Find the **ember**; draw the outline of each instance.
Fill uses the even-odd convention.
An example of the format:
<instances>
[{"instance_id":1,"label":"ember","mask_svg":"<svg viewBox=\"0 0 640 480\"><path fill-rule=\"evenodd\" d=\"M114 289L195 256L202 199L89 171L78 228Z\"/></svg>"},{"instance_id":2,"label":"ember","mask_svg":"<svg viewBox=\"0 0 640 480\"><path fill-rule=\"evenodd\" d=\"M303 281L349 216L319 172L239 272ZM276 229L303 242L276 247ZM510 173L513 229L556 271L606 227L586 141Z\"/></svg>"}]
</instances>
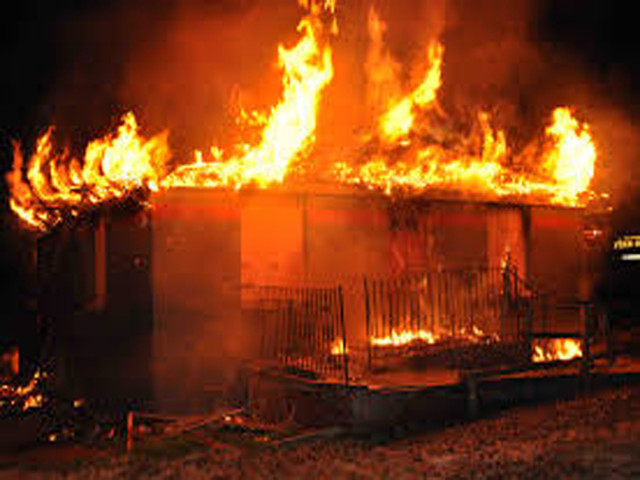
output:
<instances>
[{"instance_id":1,"label":"ember","mask_svg":"<svg viewBox=\"0 0 640 480\"><path fill-rule=\"evenodd\" d=\"M0 384L0 406L3 409L16 409L23 412L28 410L42 407L45 399L40 387L42 376L41 372L37 370L29 381L23 385Z\"/></svg>"}]
</instances>

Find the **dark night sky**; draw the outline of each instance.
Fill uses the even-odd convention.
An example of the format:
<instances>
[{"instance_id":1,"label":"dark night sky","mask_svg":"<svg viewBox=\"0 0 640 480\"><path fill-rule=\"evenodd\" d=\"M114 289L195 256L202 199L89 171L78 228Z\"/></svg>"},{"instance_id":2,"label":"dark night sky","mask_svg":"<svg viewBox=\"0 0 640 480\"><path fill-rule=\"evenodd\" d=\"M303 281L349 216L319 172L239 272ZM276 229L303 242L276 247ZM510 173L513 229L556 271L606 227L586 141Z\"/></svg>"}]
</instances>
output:
<instances>
[{"instance_id":1,"label":"dark night sky","mask_svg":"<svg viewBox=\"0 0 640 480\"><path fill-rule=\"evenodd\" d=\"M76 132L80 138L127 106L117 105L117 88L130 45L155 38L180 0L57 0L17 1L1 16L0 43L2 66L0 85L0 170L3 174L11 164L9 138L20 138L28 145L42 129L56 118L61 108L68 116L74 105L61 105L51 101L61 83L80 97L84 107L90 102L94 116L78 116ZM542 0L535 2L537 15L533 32L534 40L575 60L610 97L612 103L621 106L636 124L640 119L640 90L635 86L640 82L639 35L634 2L598 0ZM2 274L3 286L9 281L13 288L3 288L3 302L17 298L24 282L21 271L20 243L16 243L16 236L7 234L8 221L5 213L2 217ZM211 10L240 8L252 1L183 0ZM487 9L500 8L499 0L486 1ZM6 205L6 187L2 181L2 202Z\"/></svg>"}]
</instances>

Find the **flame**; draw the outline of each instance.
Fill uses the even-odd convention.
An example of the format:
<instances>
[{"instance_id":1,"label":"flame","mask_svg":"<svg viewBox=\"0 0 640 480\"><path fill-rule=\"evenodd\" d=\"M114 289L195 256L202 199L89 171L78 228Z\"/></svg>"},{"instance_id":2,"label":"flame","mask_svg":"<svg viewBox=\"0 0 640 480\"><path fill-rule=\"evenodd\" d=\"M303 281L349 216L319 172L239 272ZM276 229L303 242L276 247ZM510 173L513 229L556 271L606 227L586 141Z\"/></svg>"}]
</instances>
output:
<instances>
[{"instance_id":1,"label":"flame","mask_svg":"<svg viewBox=\"0 0 640 480\"><path fill-rule=\"evenodd\" d=\"M334 166L334 174L339 182L380 190L388 194L399 190L417 193L432 189L478 194L491 199L507 197L530 197L551 203L572 206L581 205L591 194L589 187L593 176L597 155L588 124L579 122L568 107L556 108L541 140L536 140L520 152L513 151L503 130L494 127L488 113L479 111L469 128L463 129L459 120L452 122L439 105L437 93L441 87L444 47L438 40L432 40L426 48L427 70L418 86L402 95L398 80L400 67L384 46L383 38L386 26L372 7L369 12L370 49L365 69L368 76L370 101L379 111L375 134L367 136L360 162L337 161Z\"/></svg>"},{"instance_id":2,"label":"flame","mask_svg":"<svg viewBox=\"0 0 640 480\"><path fill-rule=\"evenodd\" d=\"M485 341L496 341L500 339L496 334L489 335L482 331L479 327L472 325L469 330L462 328L452 335L448 333L438 333L430 330L422 329L393 329L389 335L380 337L372 336L369 340L371 345L375 347L394 347L405 346L417 343L425 343L430 345L446 339L456 339L475 343Z\"/></svg>"},{"instance_id":3,"label":"flame","mask_svg":"<svg viewBox=\"0 0 640 480\"><path fill-rule=\"evenodd\" d=\"M345 350L345 346L344 342L342 338L337 338L332 342L331 347L331 355L338 356L344 355L349 353L349 349L347 347Z\"/></svg>"},{"instance_id":4,"label":"flame","mask_svg":"<svg viewBox=\"0 0 640 480\"><path fill-rule=\"evenodd\" d=\"M38 230L45 230L55 225L68 215L75 216L83 208L123 198L134 190L156 191L161 188L184 187L242 187L251 183L261 187L282 182L293 164L309 154L315 141L316 117L321 94L333 77L332 50L326 41L321 13L328 12L332 18L331 32L336 34L335 0L299 0L299 4L309 12L299 23L300 41L291 48L278 47L278 63L283 73L283 91L281 100L269 113L240 111L239 122L263 129L257 144L239 143L228 153L215 146L209 149L209 160L202 151L195 150L193 163L181 166L168 174L164 169L169 160L168 131L147 140L139 135L137 122L132 112L124 115L116 135L110 135L87 144L83 162L70 157L68 151L56 152L53 145L53 127L41 136L29 161L25 179L23 157L18 144L14 145L14 167L7 177L11 194L10 207L29 226Z\"/></svg>"},{"instance_id":5,"label":"flame","mask_svg":"<svg viewBox=\"0 0 640 480\"><path fill-rule=\"evenodd\" d=\"M439 42L434 42L429 45L428 54L430 67L420 85L408 95L396 102L393 102L390 108L380 118L379 128L382 139L387 142L397 142L408 135L414 123L416 109L425 110L433 107L437 99L437 93L442 83L441 77L442 63L444 48Z\"/></svg>"},{"instance_id":6,"label":"flame","mask_svg":"<svg viewBox=\"0 0 640 480\"><path fill-rule=\"evenodd\" d=\"M44 230L93 206L124 198L134 191L154 191L179 187L243 188L250 185L264 188L285 182L298 167L304 167L314 147L320 99L334 75L330 36L338 32L335 0L297 0L306 13L298 24L299 41L290 47L278 46L278 63L282 76L282 92L278 103L267 111L240 109L236 120L241 126L250 127L252 135L225 150L217 146L195 150L191 161L167 172L170 156L167 131L148 139L142 137L133 113L125 114L116 132L89 143L80 159L73 157L68 150L55 148L53 128L48 129L38 140L26 166L19 144L14 144L14 168L7 176L12 210L31 228ZM406 88L401 85L401 68L384 44L386 25L372 6L368 18L370 46L365 66L373 115L364 143L358 142L358 152L334 163L330 176L342 184L357 185L391 194L399 191L419 194L431 189L476 195L484 199L521 198L569 206L579 206L594 195L590 188L598 155L588 124L579 121L569 107L556 108L542 136L519 151L515 151L504 131L496 126L488 113L480 111L469 118L450 120L440 105L437 95L443 83L444 45L435 39L424 48L425 68L419 81Z\"/></svg>"},{"instance_id":7,"label":"flame","mask_svg":"<svg viewBox=\"0 0 640 480\"><path fill-rule=\"evenodd\" d=\"M237 189L249 184L254 184L262 188L278 183L282 183L293 163L309 154L315 141L316 119L321 93L333 78L332 51L328 45L320 46L320 38L323 33L323 24L318 17L323 8L334 11L335 3L327 0L322 8L318 3L300 0L300 4L312 12L301 20L298 27L303 36L296 45L288 49L280 45L278 49L278 63L283 73L283 92L281 100L271 111L267 119L257 113L243 114L249 118L263 119L264 125L259 144L253 145L244 143L234 148L234 152L228 156L216 146L211 151L212 161L204 162L202 151L196 151L194 163L178 167L163 183L163 187L190 187L194 186L217 187L233 187Z\"/></svg>"},{"instance_id":8,"label":"flame","mask_svg":"<svg viewBox=\"0 0 640 480\"><path fill-rule=\"evenodd\" d=\"M393 329L390 335L382 337L371 337L370 342L372 346L380 347L397 346L402 346L417 342L423 342L429 344L434 344L438 337L431 331L421 329L419 330L397 330Z\"/></svg>"},{"instance_id":9,"label":"flame","mask_svg":"<svg viewBox=\"0 0 640 480\"><path fill-rule=\"evenodd\" d=\"M414 123L416 110L426 110L436 107L437 93L442 83L442 65L444 49L440 42L432 42L428 45L427 54L429 68L418 86L406 95L402 95L399 79L400 73L400 66L393 58L384 43L384 34L386 30L386 24L381 19L375 8L371 5L368 16L368 28L370 39L370 46L365 67L368 79L369 95L369 100L374 110L380 113L377 126L378 132L382 140L387 143L397 142L405 138L409 133Z\"/></svg>"},{"instance_id":10,"label":"flame","mask_svg":"<svg viewBox=\"0 0 640 480\"><path fill-rule=\"evenodd\" d=\"M551 339L549 340L536 340L533 346L532 361L538 363L542 362L565 361L583 357L581 341L577 339Z\"/></svg>"},{"instance_id":11,"label":"flame","mask_svg":"<svg viewBox=\"0 0 640 480\"><path fill-rule=\"evenodd\" d=\"M145 187L154 191L158 189L158 182L164 172L164 164L168 156L167 133L162 133L146 142L138 136L138 126L133 113L129 112L123 116L122 123L118 129L118 135L114 137L110 135L105 138L93 141L87 147L85 157L85 165L82 171L82 178L93 194L94 198L98 201L121 195L130 190Z\"/></svg>"},{"instance_id":12,"label":"flame","mask_svg":"<svg viewBox=\"0 0 640 480\"><path fill-rule=\"evenodd\" d=\"M535 171L526 172L523 168L526 160L510 153L504 131L494 129L490 124L490 116L483 112L478 113L476 131L455 145L432 144L420 147L408 146L394 164L388 158L398 152L383 151L375 153L370 160L358 166L353 166L345 162L335 162L334 174L340 182L383 191L388 194L401 189L416 193L432 189L437 189L480 194L488 198L521 197L538 198L551 203L572 206L581 205L589 194L589 186L593 175L597 153L587 124L577 122L567 107L559 107L553 111L553 122L546 130L546 143L548 147L540 153L536 164L543 165Z\"/></svg>"},{"instance_id":13,"label":"flame","mask_svg":"<svg viewBox=\"0 0 640 480\"><path fill-rule=\"evenodd\" d=\"M166 131L148 140L139 135L138 126L133 113L129 112L123 116L116 135L110 134L87 145L83 164L70 157L68 151L55 152L53 141L53 128L49 128L37 141L35 150L30 158L25 178L23 170L23 156L18 144L14 143L14 161L12 171L8 173L7 179L11 195L10 204L13 211L33 229L44 230L58 223L67 215L76 215L80 208L122 198L132 191L138 189L155 190L164 172L164 165L169 156L169 152Z\"/></svg>"},{"instance_id":14,"label":"flame","mask_svg":"<svg viewBox=\"0 0 640 480\"><path fill-rule=\"evenodd\" d=\"M587 190L593 176L597 153L587 124L579 124L567 107L556 109L553 113L553 124L548 127L545 133L553 139L552 148L546 152L544 167L551 172L557 187L556 199L570 201L575 198L582 192Z\"/></svg>"}]
</instances>

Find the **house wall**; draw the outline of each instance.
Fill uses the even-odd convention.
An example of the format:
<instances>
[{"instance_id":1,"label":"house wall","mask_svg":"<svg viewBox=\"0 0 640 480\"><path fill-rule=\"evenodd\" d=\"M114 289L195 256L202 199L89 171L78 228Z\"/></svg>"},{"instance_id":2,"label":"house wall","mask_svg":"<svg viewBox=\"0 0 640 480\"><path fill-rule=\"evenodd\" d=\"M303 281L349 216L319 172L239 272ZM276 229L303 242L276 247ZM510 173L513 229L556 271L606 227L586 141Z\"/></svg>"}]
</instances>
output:
<instances>
[{"instance_id":1,"label":"house wall","mask_svg":"<svg viewBox=\"0 0 640 480\"><path fill-rule=\"evenodd\" d=\"M97 218L84 218L73 228L61 227L40 239L38 247L38 268L40 291L38 297L38 311L47 336L44 343L54 350L55 372L58 386L65 395L88 399L95 408L146 408L151 397L150 372L150 358L152 326L150 268L151 231L147 212L139 211L114 213Z\"/></svg>"},{"instance_id":2,"label":"house wall","mask_svg":"<svg viewBox=\"0 0 640 480\"><path fill-rule=\"evenodd\" d=\"M591 298L593 286L593 274L587 267L587 249L583 232L583 211L575 209L563 209L544 207L532 207L530 213L530 239L528 252L531 265L529 275L530 281L542 291L548 293L560 303L574 303L581 300L586 301ZM552 321L548 322L546 328L557 331L574 331L582 328L584 322L578 309L559 309L554 311Z\"/></svg>"},{"instance_id":3,"label":"house wall","mask_svg":"<svg viewBox=\"0 0 640 480\"><path fill-rule=\"evenodd\" d=\"M236 196L219 192L202 190L173 190L153 197L153 244L152 267L153 301L153 368L154 407L164 411L202 411L210 407L220 389L232 381L238 359L242 355L244 331L241 324L240 305L241 261L240 248L241 242L240 211Z\"/></svg>"},{"instance_id":4,"label":"house wall","mask_svg":"<svg viewBox=\"0 0 640 480\"><path fill-rule=\"evenodd\" d=\"M523 277L545 290L564 298L587 298L590 286L583 270L582 212L577 210L446 201L399 201L370 193L342 191L291 192L274 190L235 193L193 189L168 191L153 196L151 210L105 217L39 242L39 263L44 287L40 295L40 312L56 320L59 349L65 356L62 368L75 393L89 392L96 398L110 399L133 406L180 412L205 410L233 380L241 360L256 355L256 325L244 325L242 313L242 284L277 284L342 285L349 344L366 341L363 284L364 276L386 278L406 273L486 266L500 268L507 255Z\"/></svg>"}]
</instances>

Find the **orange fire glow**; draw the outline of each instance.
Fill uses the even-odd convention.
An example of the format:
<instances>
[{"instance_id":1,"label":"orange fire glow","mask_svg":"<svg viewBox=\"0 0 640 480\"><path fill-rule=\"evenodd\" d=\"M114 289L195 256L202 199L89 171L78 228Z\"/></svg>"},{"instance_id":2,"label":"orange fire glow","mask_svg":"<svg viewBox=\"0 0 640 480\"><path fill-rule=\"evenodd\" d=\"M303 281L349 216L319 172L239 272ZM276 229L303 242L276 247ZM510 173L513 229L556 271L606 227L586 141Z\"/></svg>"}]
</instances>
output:
<instances>
[{"instance_id":1,"label":"orange fire glow","mask_svg":"<svg viewBox=\"0 0 640 480\"><path fill-rule=\"evenodd\" d=\"M30 158L25 178L23 171L23 158L19 145L14 144L14 166L7 178L11 194L10 205L14 212L32 228L45 229L59 222L65 212L75 216L83 206L99 204L110 200L122 198L132 191L141 188L157 190L159 179L163 176L165 163L169 156L167 131L147 140L139 135L137 121L132 113L126 113L116 135L110 134L89 143L85 151L83 164L71 156L67 150L55 151L53 141L53 128L49 128L39 139L34 152Z\"/></svg>"},{"instance_id":2,"label":"orange fire glow","mask_svg":"<svg viewBox=\"0 0 640 480\"><path fill-rule=\"evenodd\" d=\"M438 333L430 330L422 329L393 329L389 335L377 337L374 336L369 339L370 343L374 347L392 347L407 346L413 344L434 344L439 341L451 338L475 343L488 340L496 340L498 336L485 334L481 329L476 326L472 326L470 330L464 329L459 330L453 336L449 333Z\"/></svg>"},{"instance_id":3,"label":"orange fire glow","mask_svg":"<svg viewBox=\"0 0 640 480\"><path fill-rule=\"evenodd\" d=\"M536 340L533 346L532 361L536 363L558 361L566 361L583 357L582 346L580 340L576 339L551 339L549 340Z\"/></svg>"},{"instance_id":4,"label":"orange fire glow","mask_svg":"<svg viewBox=\"0 0 640 480\"><path fill-rule=\"evenodd\" d=\"M335 356L339 356L344 355L349 353L349 349L345 347L344 341L340 338L336 338L333 342L331 346L331 354Z\"/></svg>"},{"instance_id":5,"label":"orange fire glow","mask_svg":"<svg viewBox=\"0 0 640 480\"><path fill-rule=\"evenodd\" d=\"M67 150L56 148L51 127L40 137L26 165L20 147L16 144L14 150L14 169L7 175L12 210L31 228L45 230L89 207L124 198L135 190L152 191L175 188L241 188L249 186L264 188L286 182L298 167L309 166L315 143L318 111L321 97L334 76L331 38L338 33L335 0L297 0L305 13L298 26L300 38L294 46L278 46L278 62L282 75L282 90L279 102L268 111L240 110L238 122L252 127L252 140L244 140L224 150L216 146L194 150L192 162L185 164L170 158L167 131L148 139L140 135L138 125L132 113L125 114L116 133L90 142L79 160ZM496 126L488 113L479 111L470 119L450 120L439 104L438 93L443 83L444 45L434 39L424 48L425 66L421 79L409 85L402 86L401 65L393 58L384 43L385 25L375 9L370 8L368 22L370 44L365 69L372 112L368 135L355 141L358 151L329 165L329 172L316 170L321 177L342 184L355 185L388 193L403 192L418 194L431 190L468 194L486 199L521 199L571 206L580 206L593 196L590 187L598 154L588 124L578 121L572 108L556 108L542 136L519 151L514 151L504 131ZM178 166L171 171L166 168L170 161Z\"/></svg>"},{"instance_id":6,"label":"orange fire glow","mask_svg":"<svg viewBox=\"0 0 640 480\"><path fill-rule=\"evenodd\" d=\"M318 104L323 90L330 82L333 76L332 51L328 45L321 46L320 38L323 34L323 25L318 16L320 7L314 2L300 0L303 7L310 8L311 13L300 21L298 29L302 34L300 41L290 49L280 46L278 50L279 65L283 72L283 92L281 101L273 108L266 119L262 116L264 124L260 142L254 145L244 143L235 147L234 151L228 155L216 146L211 149L211 161L204 161L202 152L196 150L194 163L179 167L162 182L164 187L190 187L195 186L240 188L249 184L265 187L283 181L293 163L309 154L314 144ZM334 11L334 2L326 1L324 7ZM261 117L256 113L250 113L249 117Z\"/></svg>"},{"instance_id":7,"label":"orange fire glow","mask_svg":"<svg viewBox=\"0 0 640 480\"><path fill-rule=\"evenodd\" d=\"M393 329L390 335L382 337L374 337L370 338L371 345L375 347L402 346L418 342L430 344L434 344L438 337L431 331L421 329L417 330L403 330L397 331Z\"/></svg>"},{"instance_id":8,"label":"orange fire glow","mask_svg":"<svg viewBox=\"0 0 640 480\"><path fill-rule=\"evenodd\" d=\"M543 202L573 206L581 205L590 195L589 187L593 176L597 154L588 124L577 121L571 109L564 107L556 108L543 138L534 141L520 152L513 151L504 131L494 126L488 112L478 112L470 128L464 130L449 119L438 103L437 95L442 83L444 46L436 40L430 42L426 50L428 67L421 81L402 95L398 80L400 67L382 43L385 25L372 7L369 16L370 51L366 67L370 89L370 99L380 111L376 133L366 137L362 155L354 155L359 162L341 160L334 164L334 174L340 182L361 186L390 193L398 191L418 193L431 189L474 194L485 198L526 197Z\"/></svg>"}]
</instances>

